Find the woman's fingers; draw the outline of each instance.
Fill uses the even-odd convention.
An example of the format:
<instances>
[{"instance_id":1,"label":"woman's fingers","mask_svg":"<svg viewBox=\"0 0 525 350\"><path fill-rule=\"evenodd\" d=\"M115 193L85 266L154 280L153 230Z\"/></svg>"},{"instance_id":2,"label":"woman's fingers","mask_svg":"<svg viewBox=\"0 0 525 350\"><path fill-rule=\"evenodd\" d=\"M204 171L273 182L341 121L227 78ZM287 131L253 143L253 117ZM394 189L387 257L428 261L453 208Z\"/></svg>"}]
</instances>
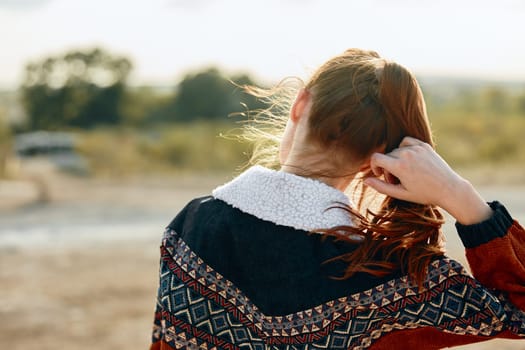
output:
<instances>
[{"instance_id":1,"label":"woman's fingers","mask_svg":"<svg viewBox=\"0 0 525 350\"><path fill-rule=\"evenodd\" d=\"M390 173L389 171L385 170L384 171L384 179L385 179L387 183L394 184L398 184L400 183L399 179Z\"/></svg>"},{"instance_id":2,"label":"woman's fingers","mask_svg":"<svg viewBox=\"0 0 525 350\"><path fill-rule=\"evenodd\" d=\"M404 137L399 146L400 147L412 146L424 144L424 142L418 139L409 136L405 136L407 137Z\"/></svg>"},{"instance_id":3,"label":"woman's fingers","mask_svg":"<svg viewBox=\"0 0 525 350\"><path fill-rule=\"evenodd\" d=\"M395 175L396 159L388 155L383 154L379 153L374 153L371 158L370 165L374 175L378 176L383 175L386 171Z\"/></svg>"},{"instance_id":4,"label":"woman's fingers","mask_svg":"<svg viewBox=\"0 0 525 350\"><path fill-rule=\"evenodd\" d=\"M373 153L370 162L370 166L376 176L383 175L384 179L370 177L365 180L365 184L373 188L380 193L391 197L422 204L431 204L439 206L449 212L459 222L463 224L473 224L484 220L492 215L492 210L469 182L465 180L450 167L429 144L411 137L405 137L398 148L387 154Z\"/></svg>"},{"instance_id":5,"label":"woman's fingers","mask_svg":"<svg viewBox=\"0 0 525 350\"><path fill-rule=\"evenodd\" d=\"M392 184L377 178L369 178L365 179L365 184L373 188L378 192L394 198L405 200L409 200L408 196L408 192L403 188L401 184Z\"/></svg>"},{"instance_id":6,"label":"woman's fingers","mask_svg":"<svg viewBox=\"0 0 525 350\"><path fill-rule=\"evenodd\" d=\"M427 185L423 183L431 164L433 150L429 147L424 147L425 143L417 139L409 137L405 137L399 147L386 154L377 153L373 154L370 161L370 166L377 178L379 174L383 175L383 179L375 178L369 178L366 183L381 193L398 199L423 203L428 202L427 194L428 190Z\"/></svg>"},{"instance_id":7,"label":"woman's fingers","mask_svg":"<svg viewBox=\"0 0 525 350\"><path fill-rule=\"evenodd\" d=\"M442 205L449 189L457 182L459 177L433 149L430 145L420 140L409 137L405 137L398 148L387 154L373 154L370 162L372 168L380 168L385 180L370 180L370 186L389 196L422 204L429 204Z\"/></svg>"}]
</instances>

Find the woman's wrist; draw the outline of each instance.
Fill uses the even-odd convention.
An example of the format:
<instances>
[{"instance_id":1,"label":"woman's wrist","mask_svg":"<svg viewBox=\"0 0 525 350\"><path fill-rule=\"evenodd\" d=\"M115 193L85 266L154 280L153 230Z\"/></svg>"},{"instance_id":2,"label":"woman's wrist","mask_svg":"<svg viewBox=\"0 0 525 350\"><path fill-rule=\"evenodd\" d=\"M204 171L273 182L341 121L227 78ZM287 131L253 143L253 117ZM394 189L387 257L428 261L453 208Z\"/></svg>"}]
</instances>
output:
<instances>
[{"instance_id":1,"label":"woman's wrist","mask_svg":"<svg viewBox=\"0 0 525 350\"><path fill-rule=\"evenodd\" d=\"M450 189L451 193L445 197L447 197L446 202L440 206L456 219L457 222L463 225L470 225L482 222L488 219L493 215L493 211L471 184L471 183L462 178Z\"/></svg>"}]
</instances>

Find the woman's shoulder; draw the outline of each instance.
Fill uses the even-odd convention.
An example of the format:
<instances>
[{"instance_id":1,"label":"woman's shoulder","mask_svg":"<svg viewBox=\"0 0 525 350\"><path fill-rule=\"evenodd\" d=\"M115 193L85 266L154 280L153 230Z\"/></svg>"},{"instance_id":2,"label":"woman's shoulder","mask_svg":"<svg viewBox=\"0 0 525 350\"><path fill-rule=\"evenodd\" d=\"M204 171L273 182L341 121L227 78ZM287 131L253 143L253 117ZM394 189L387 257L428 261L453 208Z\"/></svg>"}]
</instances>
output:
<instances>
[{"instance_id":1,"label":"woman's shoulder","mask_svg":"<svg viewBox=\"0 0 525 350\"><path fill-rule=\"evenodd\" d=\"M283 246L282 241L286 241L290 244L302 246L319 240L311 235L308 231L280 224L274 220L266 219L235 206L228 202L212 195L191 199L167 226L167 232L174 232L193 248L200 251L202 246L221 245L228 245L229 249L235 249L242 251L252 246L258 247L258 251L262 251L265 246Z\"/></svg>"},{"instance_id":2,"label":"woman's shoulder","mask_svg":"<svg viewBox=\"0 0 525 350\"><path fill-rule=\"evenodd\" d=\"M225 203L217 199L210 195L197 197L189 201L178 213L171 221L168 225L167 228L177 231L181 234L186 224L186 226L190 223L201 223L203 218L210 218L214 216L220 217L223 212L232 209Z\"/></svg>"}]
</instances>

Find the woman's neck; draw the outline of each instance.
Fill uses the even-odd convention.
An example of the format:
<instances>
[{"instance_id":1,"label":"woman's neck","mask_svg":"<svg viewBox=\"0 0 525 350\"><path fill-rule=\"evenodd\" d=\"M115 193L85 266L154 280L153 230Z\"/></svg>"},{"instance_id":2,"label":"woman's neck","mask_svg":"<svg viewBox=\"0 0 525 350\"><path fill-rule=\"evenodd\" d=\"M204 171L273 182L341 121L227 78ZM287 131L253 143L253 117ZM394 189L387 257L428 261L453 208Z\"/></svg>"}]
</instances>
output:
<instances>
[{"instance_id":1,"label":"woman's neck","mask_svg":"<svg viewBox=\"0 0 525 350\"><path fill-rule=\"evenodd\" d=\"M340 153L333 149L328 149L315 144L303 135L299 137L296 135L291 146L289 147L287 152L282 152L284 148L281 148L280 161L281 159L281 171L291 173L300 176L315 179L344 192L350 183L359 172L359 166L355 166L352 162L347 159L343 159Z\"/></svg>"},{"instance_id":2,"label":"woman's neck","mask_svg":"<svg viewBox=\"0 0 525 350\"><path fill-rule=\"evenodd\" d=\"M326 170L318 170L321 168L315 167L304 166L300 166L288 165L286 164L281 166L281 171L304 177L311 178L324 183L343 192L344 192L352 180L355 176L355 174L337 175L335 172Z\"/></svg>"}]
</instances>

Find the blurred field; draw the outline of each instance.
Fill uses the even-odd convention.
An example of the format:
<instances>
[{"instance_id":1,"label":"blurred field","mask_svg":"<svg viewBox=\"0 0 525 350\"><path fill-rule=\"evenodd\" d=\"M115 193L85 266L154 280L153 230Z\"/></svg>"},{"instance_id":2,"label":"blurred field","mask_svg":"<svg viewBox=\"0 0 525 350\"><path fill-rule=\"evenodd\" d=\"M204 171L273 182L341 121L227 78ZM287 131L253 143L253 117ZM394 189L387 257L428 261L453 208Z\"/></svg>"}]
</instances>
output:
<instances>
[{"instance_id":1,"label":"blurred field","mask_svg":"<svg viewBox=\"0 0 525 350\"><path fill-rule=\"evenodd\" d=\"M143 176L158 173L203 172L220 172L229 171L246 162L251 148L248 144L238 142L222 135L229 135L240 126L226 122L217 122L202 121L185 124L174 124L153 128L149 128L145 131L128 128L109 128L78 132L77 151L88 159L91 174L100 177L120 177L138 174Z\"/></svg>"},{"instance_id":2,"label":"blurred field","mask_svg":"<svg viewBox=\"0 0 525 350\"><path fill-rule=\"evenodd\" d=\"M176 123L140 130L129 128L110 128L79 132L77 149L89 162L92 174L98 176L125 176L129 174L149 174L153 172L196 171L218 172L230 171L245 164L251 153L251 144L237 140L244 124L212 121L200 121L187 124ZM474 172L489 170L499 175L503 183L525 182L525 151L525 136L525 117L512 115L501 118L451 111L441 111L435 113L431 119L437 150L449 164L456 168L474 169ZM506 174L506 178L501 178L501 174ZM495 168L502 171L494 172Z\"/></svg>"},{"instance_id":3,"label":"blurred field","mask_svg":"<svg viewBox=\"0 0 525 350\"><path fill-rule=\"evenodd\" d=\"M191 198L208 193L212 188L228 179L229 175L207 176L188 176L173 178L149 178L145 180L129 179L125 181L103 180L82 180L59 177L49 185L50 201L46 204L33 204L37 191L28 184L18 184L17 191L10 191L5 183L0 183L0 197L3 206L0 212L0 286L0 342L2 349L113 349L117 348L144 349L148 346L157 283L158 245L163 228L177 211ZM525 221L525 184L510 186L483 186L482 191L488 199L498 199L504 202L519 220ZM525 349L525 343L517 341L493 341L460 349ZM446 228L450 255L464 263L464 257L460 244L449 222ZM20 237L8 237L11 229Z\"/></svg>"}]
</instances>

